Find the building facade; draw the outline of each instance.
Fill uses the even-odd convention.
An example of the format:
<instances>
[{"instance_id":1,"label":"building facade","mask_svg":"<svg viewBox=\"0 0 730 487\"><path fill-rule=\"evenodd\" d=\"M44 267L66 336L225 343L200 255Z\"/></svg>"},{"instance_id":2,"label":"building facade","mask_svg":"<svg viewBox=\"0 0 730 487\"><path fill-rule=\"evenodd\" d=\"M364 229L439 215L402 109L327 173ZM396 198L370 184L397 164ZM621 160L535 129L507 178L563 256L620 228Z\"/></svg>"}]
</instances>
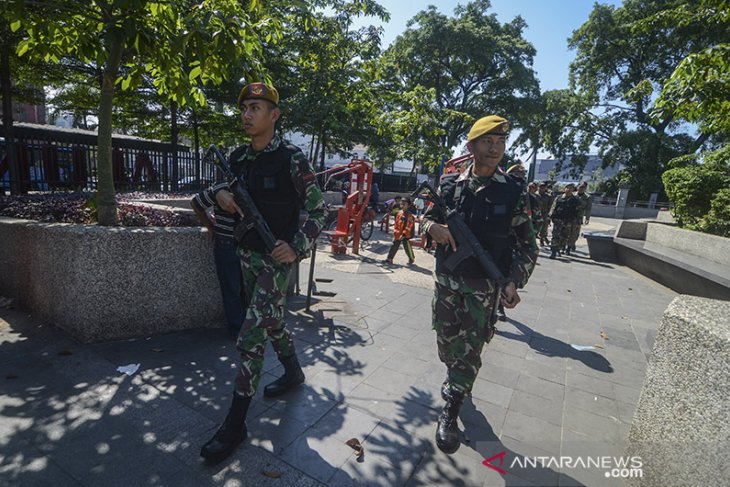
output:
<instances>
[{"instance_id":1,"label":"building facade","mask_svg":"<svg viewBox=\"0 0 730 487\"><path fill-rule=\"evenodd\" d=\"M622 169L621 165L606 168L602 168L602 159L596 155L589 155L585 167L580 172L571 167L570 159L563 160L553 159L537 159L534 180L539 181L576 182L584 181L597 183L613 177ZM556 171L557 162L562 162L560 171Z\"/></svg>"}]
</instances>

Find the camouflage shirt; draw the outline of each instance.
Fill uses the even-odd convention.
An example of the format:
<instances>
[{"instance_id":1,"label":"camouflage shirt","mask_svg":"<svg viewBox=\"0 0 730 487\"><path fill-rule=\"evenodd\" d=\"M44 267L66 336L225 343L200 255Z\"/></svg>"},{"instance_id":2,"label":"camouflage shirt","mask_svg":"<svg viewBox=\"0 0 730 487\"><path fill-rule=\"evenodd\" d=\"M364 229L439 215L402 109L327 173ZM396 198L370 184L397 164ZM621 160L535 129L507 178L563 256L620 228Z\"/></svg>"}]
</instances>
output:
<instances>
[{"instance_id":1,"label":"camouflage shirt","mask_svg":"<svg viewBox=\"0 0 730 487\"><path fill-rule=\"evenodd\" d=\"M576 196L580 199L580 205L578 211L578 218L582 219L583 217L590 218L591 214L592 206L592 200L591 196L586 193L581 194L576 192Z\"/></svg>"},{"instance_id":2,"label":"camouflage shirt","mask_svg":"<svg viewBox=\"0 0 730 487\"><path fill-rule=\"evenodd\" d=\"M554 198L552 194L546 191L542 195L538 193L534 195L538 198L540 210L543 216L547 216L551 208Z\"/></svg>"},{"instance_id":3,"label":"camouflage shirt","mask_svg":"<svg viewBox=\"0 0 730 487\"><path fill-rule=\"evenodd\" d=\"M325 209L324 200L315 175L311 165L299 148L275 135L267 146L261 152L255 152L250 144L243 145L234 150L230 157L231 168L237 175L240 170L240 166L249 161L254 161L259 154L277 150L281 145L292 152L290 163L290 171L293 184L296 189L301 206L307 212L307 218L293 238L289 243L297 254L299 260L306 257L315 239L324 225L325 219ZM214 190L227 189L227 184L215 185Z\"/></svg>"},{"instance_id":4,"label":"camouflage shirt","mask_svg":"<svg viewBox=\"0 0 730 487\"><path fill-rule=\"evenodd\" d=\"M525 204L527 192L524 188L514 210L511 223L512 261L507 279L515 283L518 288L523 288L534 269L539 251L535 238L535 232ZM473 174L473 166L471 166L458 177L457 181L466 180L466 186L474 195L481 188L490 184L506 184L506 174L499 168L490 177L478 177ZM443 223L443 219L431 208L424 216L424 223L421 228L425 234L434 222ZM455 282L454 276L448 276L436 273L436 281L452 288L461 287L465 283ZM441 187L437 190L441 196Z\"/></svg>"}]
</instances>

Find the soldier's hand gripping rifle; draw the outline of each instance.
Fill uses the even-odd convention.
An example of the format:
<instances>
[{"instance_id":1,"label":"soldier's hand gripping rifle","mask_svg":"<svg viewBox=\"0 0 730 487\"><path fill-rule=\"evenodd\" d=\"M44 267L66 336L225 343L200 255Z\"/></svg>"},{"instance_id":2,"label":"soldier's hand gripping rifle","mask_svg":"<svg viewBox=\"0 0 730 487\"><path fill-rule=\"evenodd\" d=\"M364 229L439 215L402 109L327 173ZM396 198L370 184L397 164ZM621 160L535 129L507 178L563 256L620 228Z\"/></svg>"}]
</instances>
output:
<instances>
[{"instance_id":1,"label":"soldier's hand gripping rifle","mask_svg":"<svg viewBox=\"0 0 730 487\"><path fill-rule=\"evenodd\" d=\"M496 320L496 310L498 303L498 299L502 294L507 281L488 252L483 248L460 214L454 209L449 209L426 180L411 194L411 199L419 196L431 202L434 206L434 210L441 214L450 232L457 244L457 250L450 255L444 262L444 266L452 272L461 262L470 257L474 257L487 274L490 280L496 283L497 290L494 294L492 300L492 307L488 333L486 337L487 343L491 338L494 332L493 324Z\"/></svg>"},{"instance_id":2,"label":"soldier's hand gripping rifle","mask_svg":"<svg viewBox=\"0 0 730 487\"><path fill-rule=\"evenodd\" d=\"M276 240L267 223L256 207L250 195L246 189L241 176L236 176L227 165L225 158L215 145L210 145L203 158L203 163L212 162L221 170L228 181L229 189L233 195L235 202L243 212L242 221L236 227L234 232L236 240L239 241L251 230L255 230L262 239L268 251L271 252L275 247Z\"/></svg>"}]
</instances>

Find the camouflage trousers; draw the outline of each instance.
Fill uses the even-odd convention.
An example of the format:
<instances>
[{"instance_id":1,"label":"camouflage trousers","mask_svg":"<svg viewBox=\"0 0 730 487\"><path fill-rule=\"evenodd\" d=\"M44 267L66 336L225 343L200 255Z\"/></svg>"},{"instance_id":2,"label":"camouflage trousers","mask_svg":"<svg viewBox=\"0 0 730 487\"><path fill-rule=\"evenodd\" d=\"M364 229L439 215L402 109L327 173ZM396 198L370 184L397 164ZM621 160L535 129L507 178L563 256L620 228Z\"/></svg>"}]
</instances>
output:
<instances>
[{"instance_id":1,"label":"camouflage trousers","mask_svg":"<svg viewBox=\"0 0 730 487\"><path fill-rule=\"evenodd\" d=\"M236 347L240 354L240 363L234 383L234 390L237 394L248 397L254 396L260 380L263 365L266 342L270 341L278 357L288 357L295 353L292 336L285 327L284 316L288 283L292 265L277 263L270 255L244 251L240 253L244 287L249 304L236 343Z\"/></svg>"},{"instance_id":2,"label":"camouflage trousers","mask_svg":"<svg viewBox=\"0 0 730 487\"><path fill-rule=\"evenodd\" d=\"M482 364L480 355L494 325L492 309L492 298L497 289L489 280L458 280L437 273L432 307L433 311L433 328L436 332L439 358L447 366L447 377L444 383L449 391L465 394L470 392Z\"/></svg>"},{"instance_id":3,"label":"camouflage trousers","mask_svg":"<svg viewBox=\"0 0 730 487\"><path fill-rule=\"evenodd\" d=\"M562 250L568 244L570 237L572 224L572 220L563 220L557 219L553 221L553 228L550 248L554 251Z\"/></svg>"},{"instance_id":4,"label":"camouflage trousers","mask_svg":"<svg viewBox=\"0 0 730 487\"><path fill-rule=\"evenodd\" d=\"M548 234L548 230L550 223L550 218L546 216L545 215L539 230L539 234L538 234L540 239L546 239Z\"/></svg>"},{"instance_id":5,"label":"camouflage trousers","mask_svg":"<svg viewBox=\"0 0 730 487\"><path fill-rule=\"evenodd\" d=\"M575 247L576 242L580 235L581 226L581 222L582 218L581 219L577 219L571 222L570 223L570 235L568 241L568 245L571 247Z\"/></svg>"}]
</instances>

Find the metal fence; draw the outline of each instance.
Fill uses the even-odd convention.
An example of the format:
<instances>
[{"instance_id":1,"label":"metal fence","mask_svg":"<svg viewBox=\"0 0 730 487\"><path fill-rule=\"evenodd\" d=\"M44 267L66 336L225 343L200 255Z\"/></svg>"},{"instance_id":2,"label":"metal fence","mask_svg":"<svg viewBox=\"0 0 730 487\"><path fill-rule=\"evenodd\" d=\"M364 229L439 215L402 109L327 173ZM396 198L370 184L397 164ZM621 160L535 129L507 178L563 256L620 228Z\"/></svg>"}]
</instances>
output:
<instances>
[{"instance_id":1,"label":"metal fence","mask_svg":"<svg viewBox=\"0 0 730 487\"><path fill-rule=\"evenodd\" d=\"M15 142L20 169L19 183L22 191L69 191L94 190L97 185L97 136L95 132L76 129L67 129L44 125L16 123L14 127ZM112 139L112 170L116 191L142 191L159 192L198 190L219 179L213 165L202 165L190 147L181 145L174 147L169 143L115 134ZM8 189L11 182L3 129L0 124L0 184L0 188Z\"/></svg>"},{"instance_id":2,"label":"metal fence","mask_svg":"<svg viewBox=\"0 0 730 487\"><path fill-rule=\"evenodd\" d=\"M673 208L673 203L669 202L655 201L650 201L628 200L625 207L637 208L658 209L669 209ZM592 200L594 205L611 206L616 206L617 198L613 197L612 198L593 195Z\"/></svg>"}]
</instances>

